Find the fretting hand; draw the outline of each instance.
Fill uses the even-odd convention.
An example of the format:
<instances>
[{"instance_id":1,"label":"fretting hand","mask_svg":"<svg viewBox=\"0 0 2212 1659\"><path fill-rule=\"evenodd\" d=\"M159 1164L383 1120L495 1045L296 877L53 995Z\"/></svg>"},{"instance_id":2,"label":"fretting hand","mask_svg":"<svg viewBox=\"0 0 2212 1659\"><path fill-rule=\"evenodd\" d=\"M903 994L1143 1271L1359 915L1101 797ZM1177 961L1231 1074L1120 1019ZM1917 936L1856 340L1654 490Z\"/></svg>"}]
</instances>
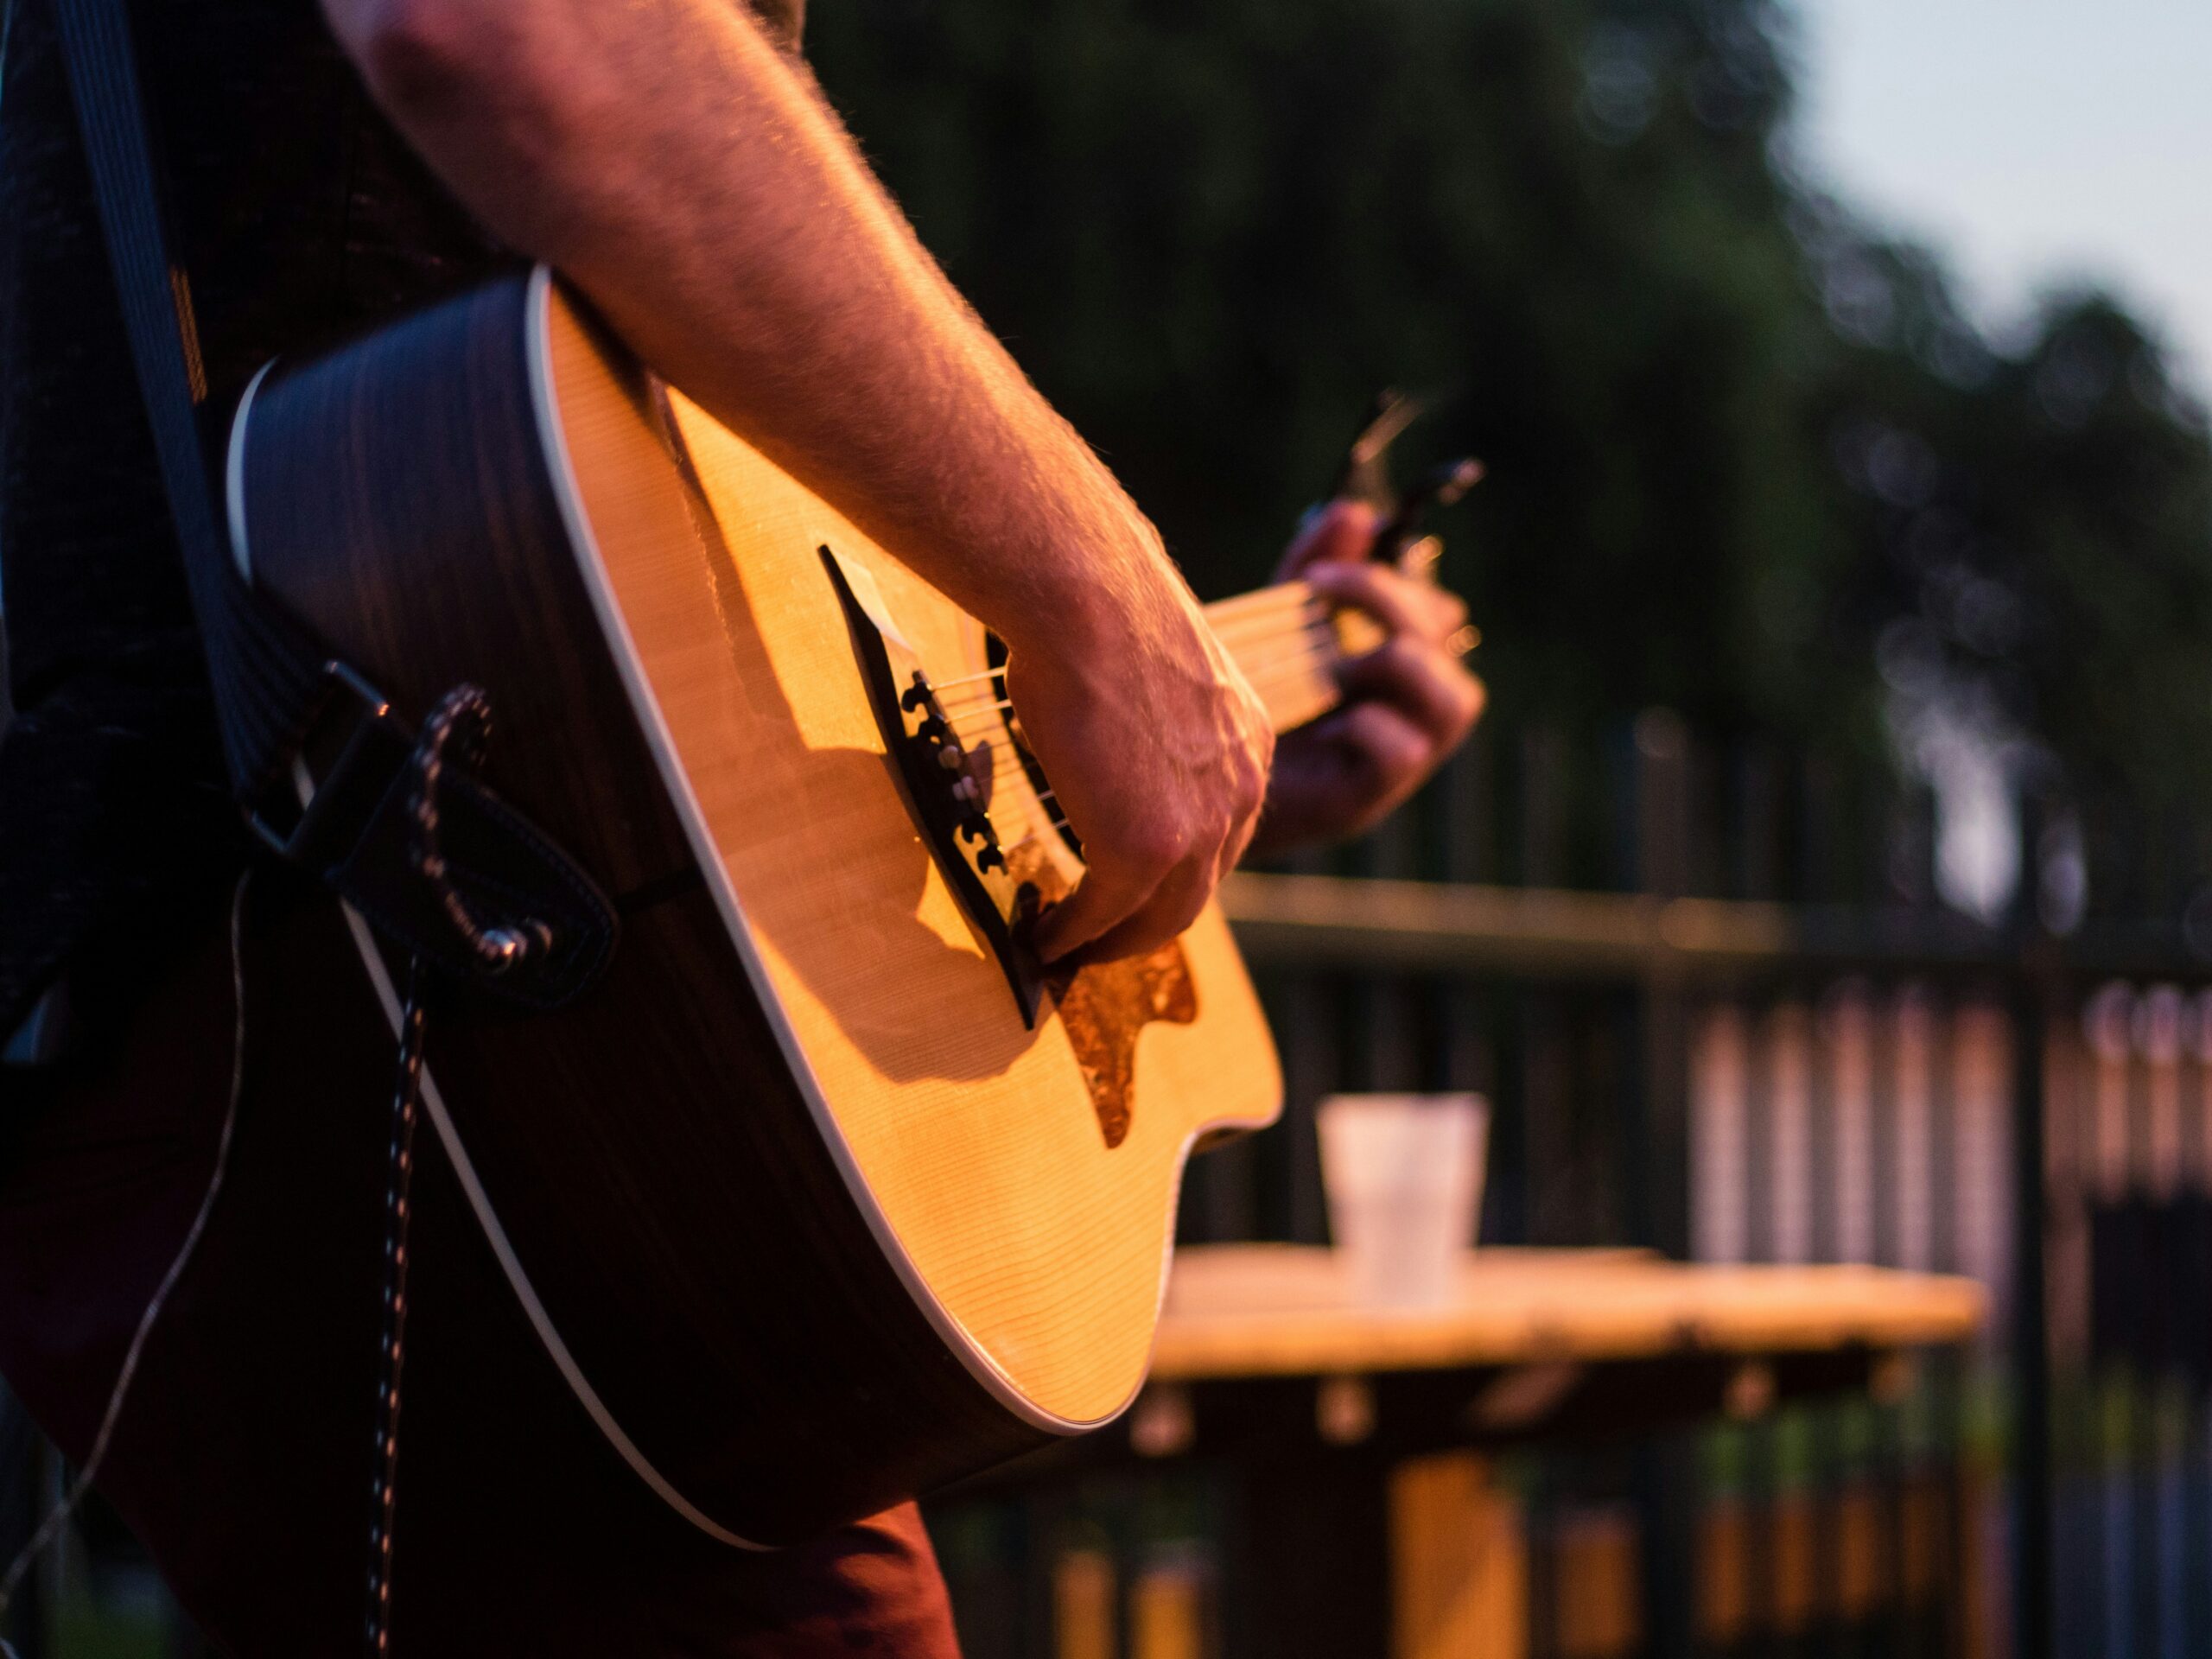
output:
<instances>
[{"instance_id":1,"label":"fretting hand","mask_svg":"<svg viewBox=\"0 0 2212 1659\"><path fill-rule=\"evenodd\" d=\"M1465 605L1453 594L1370 559L1378 521L1375 511L1362 502L1331 502L1296 537L1282 561L1280 579L1302 578L1322 597L1370 614L1391 636L1379 648L1343 664L1338 676L1346 702L1333 714L1280 741L1254 850L1274 853L1312 842L1345 839L1365 831L1407 799L1467 735L1484 707L1484 686L1460 661L1452 639L1466 622Z\"/></svg>"}]
</instances>

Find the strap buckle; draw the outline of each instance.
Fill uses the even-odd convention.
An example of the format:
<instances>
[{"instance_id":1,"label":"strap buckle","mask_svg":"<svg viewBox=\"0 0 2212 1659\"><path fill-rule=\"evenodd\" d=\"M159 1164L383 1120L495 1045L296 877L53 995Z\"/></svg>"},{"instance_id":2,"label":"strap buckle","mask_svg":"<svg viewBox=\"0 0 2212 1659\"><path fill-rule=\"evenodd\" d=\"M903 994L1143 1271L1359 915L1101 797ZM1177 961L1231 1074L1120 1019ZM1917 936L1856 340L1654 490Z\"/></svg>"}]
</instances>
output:
<instances>
[{"instance_id":1,"label":"strap buckle","mask_svg":"<svg viewBox=\"0 0 2212 1659\"><path fill-rule=\"evenodd\" d=\"M333 658L322 665L327 689L315 714L291 748L289 772L270 780L246 815L248 826L264 844L289 861L312 871L326 872L343 863L359 840L398 771L412 752L412 737L383 695L352 666ZM327 763L310 770L313 756L329 756Z\"/></svg>"}]
</instances>

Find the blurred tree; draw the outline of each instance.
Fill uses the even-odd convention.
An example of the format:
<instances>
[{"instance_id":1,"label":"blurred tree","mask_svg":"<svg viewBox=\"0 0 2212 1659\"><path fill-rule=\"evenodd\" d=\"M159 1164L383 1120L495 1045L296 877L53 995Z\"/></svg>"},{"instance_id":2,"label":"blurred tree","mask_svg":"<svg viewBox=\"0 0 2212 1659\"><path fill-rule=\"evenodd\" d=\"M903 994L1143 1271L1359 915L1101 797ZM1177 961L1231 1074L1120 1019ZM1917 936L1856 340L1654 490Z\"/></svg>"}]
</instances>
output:
<instances>
[{"instance_id":1,"label":"blurred tree","mask_svg":"<svg viewBox=\"0 0 2212 1659\"><path fill-rule=\"evenodd\" d=\"M1926 711L1992 739L2033 739L2075 791L2122 793L2146 808L2174 805L2212 780L2212 481L2202 416L2171 381L2157 344L2107 296L2077 293L2053 297L2017 356L1991 356L1948 318L1936 351L1894 343L1845 365L1830 384L1834 459L1848 499L1841 516L1857 557L1849 567L1840 645L1863 650L1865 640L1901 715ZM1923 268L1906 271L1923 302L1933 291Z\"/></svg>"},{"instance_id":2,"label":"blurred tree","mask_svg":"<svg viewBox=\"0 0 2212 1659\"><path fill-rule=\"evenodd\" d=\"M1961 316L1934 257L1870 236L1787 164L1791 36L1770 0L823 0L812 18L817 71L931 246L1014 353L1152 510L1203 593L1258 582L1295 512L1320 492L1368 396L1384 384L1454 394L1419 445L1482 454L1491 476L1460 512L1446 576L1468 593L1487 632L1483 660L1502 707L1577 726L1660 701L1711 727L1778 731L1832 749L1880 748L1883 709L1913 697L1948 699L1992 731L2037 737L2075 766L2172 778L2175 734L2212 728L2212 479L2201 421L2171 387L2152 342L2108 302L2083 296L2053 307L2037 339L2014 357L1994 353Z\"/></svg>"}]
</instances>

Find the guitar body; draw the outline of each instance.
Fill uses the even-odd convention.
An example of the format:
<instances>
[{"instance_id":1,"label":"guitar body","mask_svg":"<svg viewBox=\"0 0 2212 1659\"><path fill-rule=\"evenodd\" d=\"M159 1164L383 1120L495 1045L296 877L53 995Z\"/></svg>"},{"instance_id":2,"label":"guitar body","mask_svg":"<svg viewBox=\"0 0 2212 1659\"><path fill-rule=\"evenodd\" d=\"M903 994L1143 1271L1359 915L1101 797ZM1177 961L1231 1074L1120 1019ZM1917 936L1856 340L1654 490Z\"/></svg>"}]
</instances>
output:
<instances>
[{"instance_id":1,"label":"guitar body","mask_svg":"<svg viewBox=\"0 0 2212 1659\"><path fill-rule=\"evenodd\" d=\"M1272 1043L1225 924L1216 911L1154 957L1030 982L962 895L959 864L933 836L870 677L874 625L888 622L898 659L995 719L984 630L757 452L645 374L542 271L474 293L315 363L270 371L242 404L232 437L228 505L240 561L415 721L458 682L481 684L494 710L488 777L615 895L625 932L604 979L559 1014L526 1016L473 1003L433 1025L431 1116L547 1347L618 1451L695 1522L733 1542L785 1543L1116 1415L1142 1382L1164 1282L1181 1163L1201 1137L1270 1122L1281 1092ZM999 729L986 744L990 818L1007 868L1049 900L1081 873L1042 784ZM400 977L356 926L372 978Z\"/></svg>"}]
</instances>

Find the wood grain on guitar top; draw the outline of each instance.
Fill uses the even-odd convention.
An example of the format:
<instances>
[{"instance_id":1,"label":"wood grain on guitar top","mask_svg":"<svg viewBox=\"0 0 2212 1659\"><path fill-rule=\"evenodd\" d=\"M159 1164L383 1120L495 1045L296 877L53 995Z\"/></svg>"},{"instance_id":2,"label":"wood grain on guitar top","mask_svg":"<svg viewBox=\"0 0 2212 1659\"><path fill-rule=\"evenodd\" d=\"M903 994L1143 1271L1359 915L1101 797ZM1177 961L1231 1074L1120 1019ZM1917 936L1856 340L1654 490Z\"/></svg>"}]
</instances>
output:
<instances>
[{"instance_id":1,"label":"wood grain on guitar top","mask_svg":"<svg viewBox=\"0 0 2212 1659\"><path fill-rule=\"evenodd\" d=\"M601 440L610 425L590 412L615 391L596 343L571 312L554 308L550 355L577 477L629 634L791 1035L883 1223L945 1312L1027 1400L1067 1422L1096 1422L1120 1409L1141 1382L1157 1313L1179 1168L1191 1140L1211 1124L1267 1122L1278 1107L1279 1074L1261 1013L1221 916L1211 909L1182 942L1195 1018L1181 1026L1122 997L1083 999L1092 1035L1120 1024L1132 1074L1120 1138L1101 1134L1101 1114L1062 1017L1026 1030L998 966L963 917L906 807L855 664L850 632L816 550L825 545L870 570L900 630L942 678L986 670L982 627L763 456L678 395L670 401L702 497L679 524L663 492L638 499L639 466ZM1038 807L1026 852L1075 875L1080 869Z\"/></svg>"}]
</instances>

